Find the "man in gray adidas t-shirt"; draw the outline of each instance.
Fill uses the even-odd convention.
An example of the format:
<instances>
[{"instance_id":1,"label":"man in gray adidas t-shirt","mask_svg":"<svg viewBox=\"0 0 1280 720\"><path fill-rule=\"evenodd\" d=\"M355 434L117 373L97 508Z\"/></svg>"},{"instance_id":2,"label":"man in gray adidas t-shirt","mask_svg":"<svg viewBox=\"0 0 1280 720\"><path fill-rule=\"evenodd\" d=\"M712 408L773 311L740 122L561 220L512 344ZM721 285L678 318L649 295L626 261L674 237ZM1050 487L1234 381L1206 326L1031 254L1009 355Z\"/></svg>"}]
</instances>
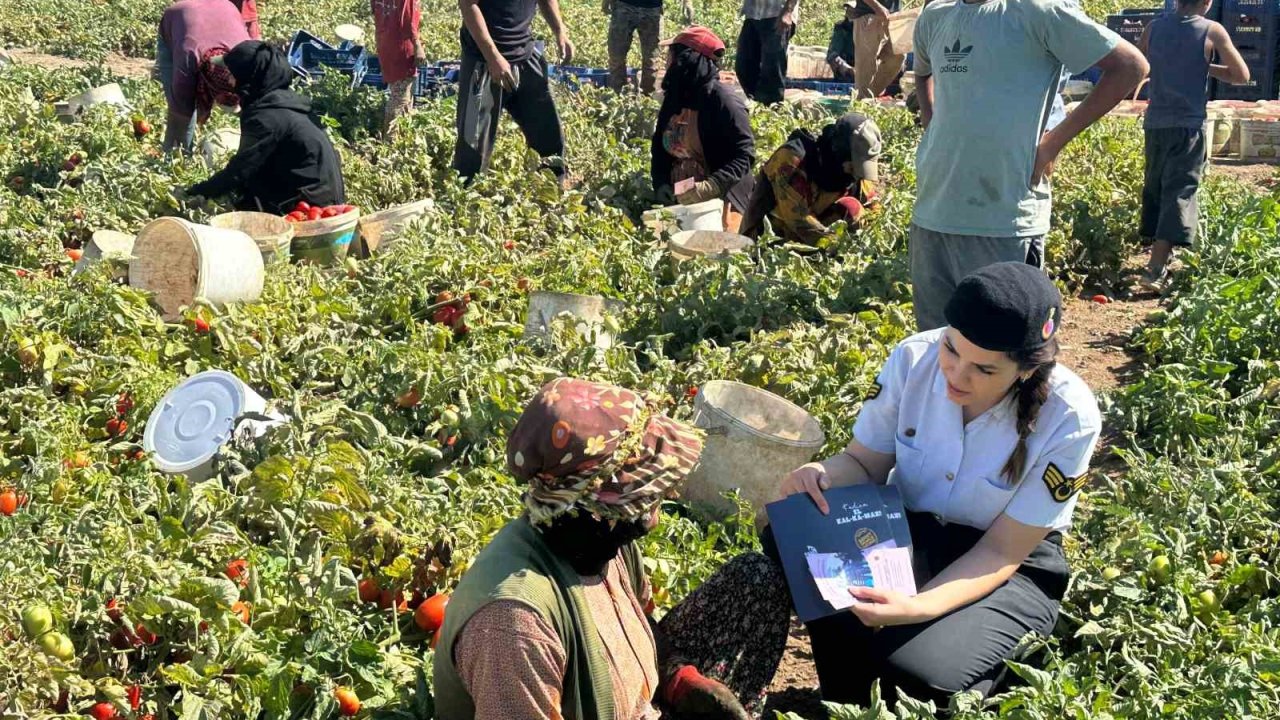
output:
<instances>
[{"instance_id":1,"label":"man in gray adidas t-shirt","mask_svg":"<svg viewBox=\"0 0 1280 720\"><path fill-rule=\"evenodd\" d=\"M914 31L915 66L922 119L926 130L917 152L917 196L910 233L910 253L915 315L921 331L946 325L943 308L960 279L990 263L1013 260L1043 264L1043 238L1049 229L1051 204L1048 175L1062 147L1129 95L1148 71L1146 61L1134 46L1058 0L935 0L924 9ZM1077 73L1097 64L1104 74L1091 94L1060 124L1046 132L1046 124L1064 67Z\"/></svg>"}]
</instances>

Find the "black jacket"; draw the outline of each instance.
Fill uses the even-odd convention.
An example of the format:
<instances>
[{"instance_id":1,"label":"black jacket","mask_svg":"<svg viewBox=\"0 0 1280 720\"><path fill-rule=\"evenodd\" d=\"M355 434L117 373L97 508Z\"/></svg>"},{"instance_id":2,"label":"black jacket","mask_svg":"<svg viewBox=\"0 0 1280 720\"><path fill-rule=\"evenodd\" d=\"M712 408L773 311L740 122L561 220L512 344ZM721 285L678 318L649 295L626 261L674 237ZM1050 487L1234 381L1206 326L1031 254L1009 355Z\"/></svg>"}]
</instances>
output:
<instances>
[{"instance_id":1,"label":"black jacket","mask_svg":"<svg viewBox=\"0 0 1280 720\"><path fill-rule=\"evenodd\" d=\"M310 116L311 101L287 89L275 89L243 107L240 119L241 143L238 151L225 168L205 181L190 188L188 194L215 197L238 191L237 208L280 214L287 212L301 199L313 205L324 206L345 203L345 193L339 159L331 142L316 120Z\"/></svg>"},{"instance_id":2,"label":"black jacket","mask_svg":"<svg viewBox=\"0 0 1280 720\"><path fill-rule=\"evenodd\" d=\"M671 185L671 172L676 160L665 150L663 136L671 119L688 107L698 111L698 131L709 173L708 179L715 180L726 193L750 176L755 161L753 136L747 111L742 100L717 80L707 84L686 101L671 92L665 93L651 144L651 178L654 189ZM731 191L729 199L738 207L745 207L746 197L737 198Z\"/></svg>"}]
</instances>

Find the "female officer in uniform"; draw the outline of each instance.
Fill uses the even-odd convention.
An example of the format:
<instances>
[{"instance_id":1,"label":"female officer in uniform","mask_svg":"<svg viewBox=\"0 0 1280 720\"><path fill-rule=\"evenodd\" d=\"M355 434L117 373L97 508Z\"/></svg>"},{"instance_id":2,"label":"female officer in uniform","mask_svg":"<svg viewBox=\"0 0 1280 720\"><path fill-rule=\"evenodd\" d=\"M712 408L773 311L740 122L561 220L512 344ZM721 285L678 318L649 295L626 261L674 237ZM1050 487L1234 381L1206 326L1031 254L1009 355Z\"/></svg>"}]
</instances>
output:
<instances>
[{"instance_id":1,"label":"female officer in uniform","mask_svg":"<svg viewBox=\"0 0 1280 720\"><path fill-rule=\"evenodd\" d=\"M971 689L987 695L997 683L1019 640L1028 633L1050 634L1069 578L1062 545L1102 424L1093 393L1077 375L1055 363L1062 297L1041 270L1011 261L986 267L964 279L944 310L950 326L906 338L892 353L867 396L854 428L854 438L842 454L795 469L783 482L782 495L808 493L824 514L829 511L821 490L859 483L894 483L900 490L910 519L918 593L914 597L868 588L853 591L859 602L849 612L811 623L809 630L823 698L829 701L867 703L872 682L880 678L885 699L897 698L890 686L945 707L951 694Z\"/></svg>"}]
</instances>

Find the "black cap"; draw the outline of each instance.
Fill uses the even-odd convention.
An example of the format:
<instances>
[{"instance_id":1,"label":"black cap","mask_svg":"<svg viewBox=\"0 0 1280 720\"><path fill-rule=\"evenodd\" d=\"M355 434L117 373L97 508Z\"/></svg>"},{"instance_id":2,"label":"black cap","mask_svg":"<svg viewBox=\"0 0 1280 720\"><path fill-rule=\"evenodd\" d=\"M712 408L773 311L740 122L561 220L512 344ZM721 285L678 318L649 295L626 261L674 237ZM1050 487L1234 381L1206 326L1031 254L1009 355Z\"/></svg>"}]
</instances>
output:
<instances>
[{"instance_id":1,"label":"black cap","mask_svg":"<svg viewBox=\"0 0 1280 720\"><path fill-rule=\"evenodd\" d=\"M949 324L971 342L986 350L1003 352L1032 351L1046 345L1056 334L1061 322L1062 302L1059 291L1040 269L1023 262L1003 262L987 266L969 275L961 281L945 308L945 316Z\"/></svg>"}]
</instances>

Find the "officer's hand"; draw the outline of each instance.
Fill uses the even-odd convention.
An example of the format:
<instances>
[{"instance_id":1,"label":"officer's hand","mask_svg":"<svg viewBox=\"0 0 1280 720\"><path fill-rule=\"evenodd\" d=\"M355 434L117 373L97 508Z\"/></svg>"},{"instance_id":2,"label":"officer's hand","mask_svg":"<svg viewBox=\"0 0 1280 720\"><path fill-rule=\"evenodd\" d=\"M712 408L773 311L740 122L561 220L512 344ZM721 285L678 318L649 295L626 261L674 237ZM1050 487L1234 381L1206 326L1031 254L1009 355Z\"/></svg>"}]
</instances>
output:
<instances>
[{"instance_id":1,"label":"officer's hand","mask_svg":"<svg viewBox=\"0 0 1280 720\"><path fill-rule=\"evenodd\" d=\"M860 602L853 605L850 610L865 626L875 628L894 625L913 624L933 619L917 596L909 596L897 591L864 587L851 587L848 592Z\"/></svg>"},{"instance_id":2,"label":"officer's hand","mask_svg":"<svg viewBox=\"0 0 1280 720\"><path fill-rule=\"evenodd\" d=\"M804 465L788 474L781 485L780 494L783 498L798 494L807 494L815 503L818 508L824 515L829 513L829 506L822 492L830 488L830 483L823 465L815 462Z\"/></svg>"}]
</instances>

